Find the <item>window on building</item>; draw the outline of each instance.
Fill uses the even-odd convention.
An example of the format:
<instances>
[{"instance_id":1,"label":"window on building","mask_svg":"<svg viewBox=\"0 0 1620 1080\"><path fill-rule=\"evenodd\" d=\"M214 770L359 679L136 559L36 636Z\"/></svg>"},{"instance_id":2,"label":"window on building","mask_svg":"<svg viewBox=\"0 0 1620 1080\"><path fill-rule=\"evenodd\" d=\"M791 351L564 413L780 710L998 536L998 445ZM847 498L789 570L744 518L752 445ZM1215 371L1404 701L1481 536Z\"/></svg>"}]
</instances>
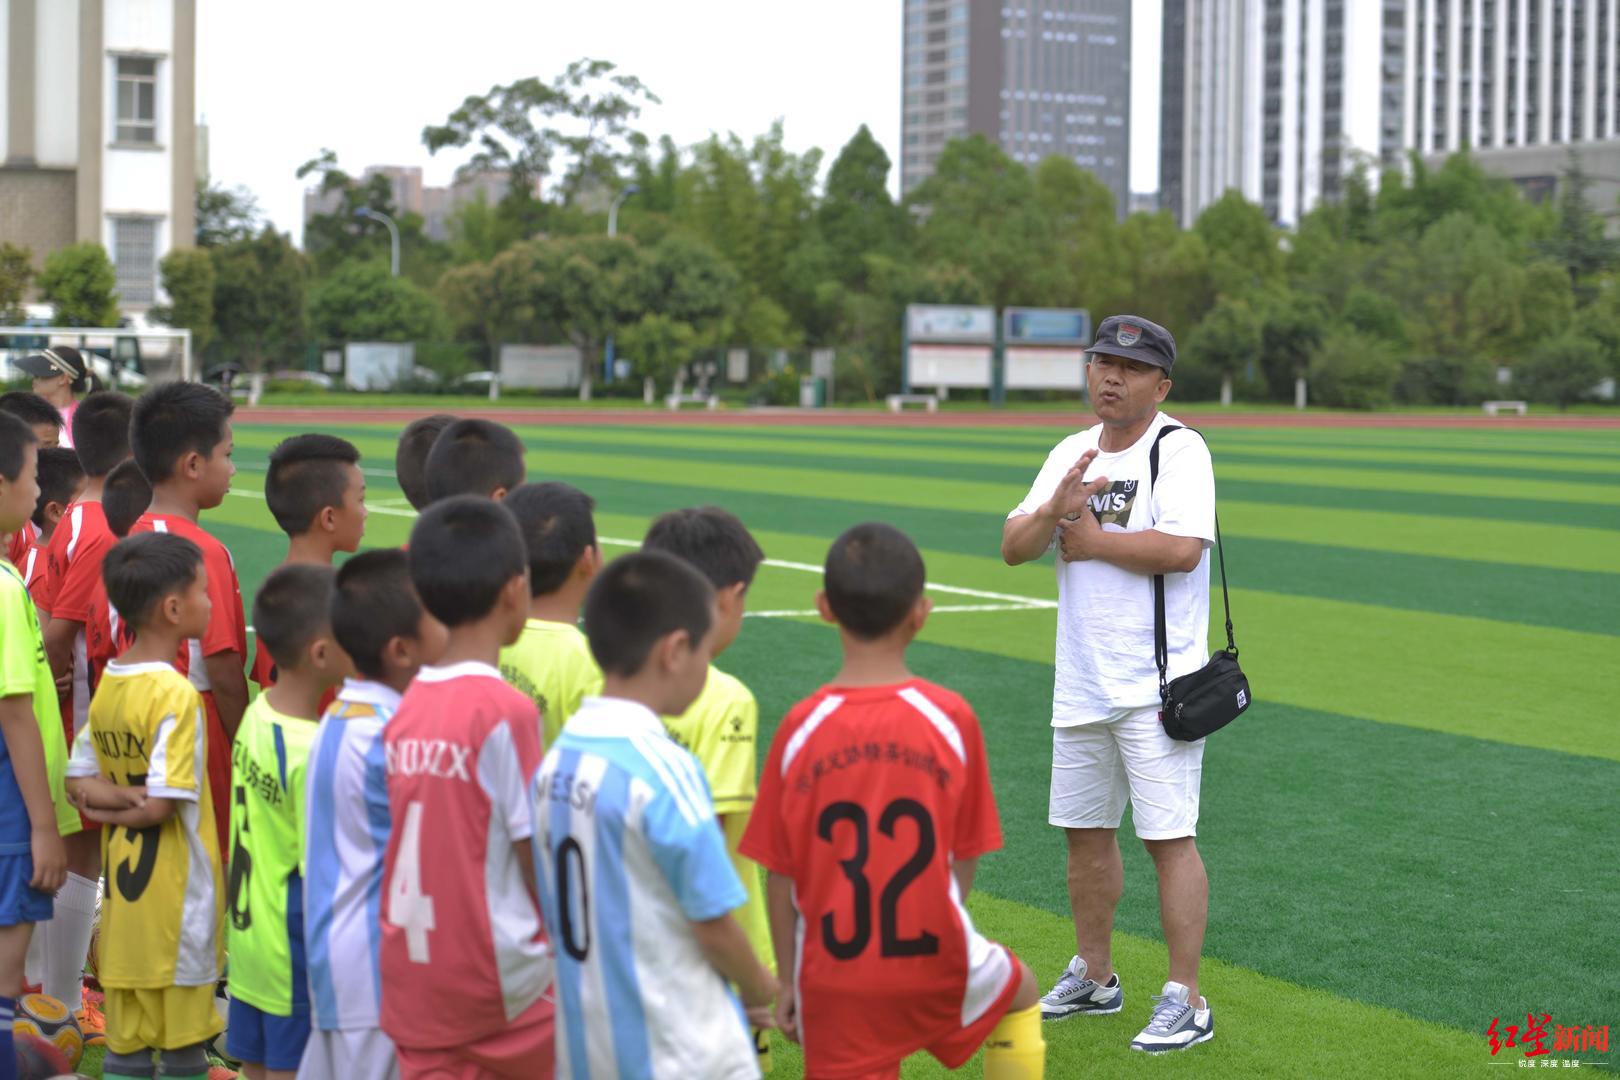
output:
<instances>
[{"instance_id":1,"label":"window on building","mask_svg":"<svg viewBox=\"0 0 1620 1080\"><path fill-rule=\"evenodd\" d=\"M113 220L113 258L116 274L116 287L122 301L127 304L152 304L156 299L157 261L157 235L158 219L149 217L121 217Z\"/></svg>"},{"instance_id":2,"label":"window on building","mask_svg":"<svg viewBox=\"0 0 1620 1080\"><path fill-rule=\"evenodd\" d=\"M116 140L123 143L156 143L156 59L147 57L118 57L116 63L117 102L116 125Z\"/></svg>"}]
</instances>

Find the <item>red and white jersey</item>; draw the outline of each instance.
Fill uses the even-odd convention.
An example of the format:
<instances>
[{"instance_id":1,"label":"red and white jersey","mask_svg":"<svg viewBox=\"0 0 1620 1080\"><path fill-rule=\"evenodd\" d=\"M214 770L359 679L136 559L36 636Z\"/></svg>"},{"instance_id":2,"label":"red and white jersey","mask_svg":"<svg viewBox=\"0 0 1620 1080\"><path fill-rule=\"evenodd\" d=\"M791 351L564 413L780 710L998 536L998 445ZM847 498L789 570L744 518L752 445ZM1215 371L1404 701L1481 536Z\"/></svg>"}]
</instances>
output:
<instances>
[{"instance_id":1,"label":"red and white jersey","mask_svg":"<svg viewBox=\"0 0 1620 1080\"><path fill-rule=\"evenodd\" d=\"M853 1048L872 1067L969 1025L990 1008L1006 984L1006 955L975 933L952 874L953 860L977 857L1000 846L1001 834L980 726L970 706L958 695L923 679L891 686L849 688L825 687L790 711L774 737L740 853L791 879L799 918L797 972L806 1040L841 1039L839 1032L816 1029L817 1003L833 998L868 1010L887 1045Z\"/></svg>"},{"instance_id":2,"label":"red and white jersey","mask_svg":"<svg viewBox=\"0 0 1620 1080\"><path fill-rule=\"evenodd\" d=\"M45 553L45 583L40 594L40 606L54 618L80 623L72 649L72 680L70 689L61 696L63 718L72 718L75 735L86 726L93 685L87 651L89 627L92 622L106 617L106 595L102 580L102 567L106 554L118 541L109 528L101 502L83 501L72 503L54 531Z\"/></svg>"},{"instance_id":3,"label":"red and white jersey","mask_svg":"<svg viewBox=\"0 0 1620 1080\"><path fill-rule=\"evenodd\" d=\"M7 560L20 570L27 556L27 551L36 542L38 535L38 528L28 519L17 532L5 535Z\"/></svg>"},{"instance_id":4,"label":"red and white jersey","mask_svg":"<svg viewBox=\"0 0 1620 1080\"><path fill-rule=\"evenodd\" d=\"M27 553L24 565L18 567L22 572L27 590L36 607L45 610L43 605L46 582L46 547L36 540Z\"/></svg>"},{"instance_id":5,"label":"red and white jersey","mask_svg":"<svg viewBox=\"0 0 1620 1080\"><path fill-rule=\"evenodd\" d=\"M540 716L531 699L506 683L492 665L466 662L421 670L383 731L391 827L384 860L381 954L381 1027L400 1046L427 1048L465 1045L504 1030L535 1003L552 982L552 962L536 904L513 847L533 834L527 789L541 761Z\"/></svg>"}]
</instances>

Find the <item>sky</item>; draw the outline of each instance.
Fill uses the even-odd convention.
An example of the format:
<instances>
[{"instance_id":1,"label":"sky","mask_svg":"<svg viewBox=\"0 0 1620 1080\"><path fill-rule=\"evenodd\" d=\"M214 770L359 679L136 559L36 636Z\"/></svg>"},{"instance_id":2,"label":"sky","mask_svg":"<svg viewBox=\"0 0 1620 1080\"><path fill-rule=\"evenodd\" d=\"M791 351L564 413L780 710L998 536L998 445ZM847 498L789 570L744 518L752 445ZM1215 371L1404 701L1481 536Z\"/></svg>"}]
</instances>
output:
<instances>
[{"instance_id":1,"label":"sky","mask_svg":"<svg viewBox=\"0 0 1620 1080\"><path fill-rule=\"evenodd\" d=\"M199 3L197 109L209 128L209 171L215 182L250 189L267 219L300 239L304 182L294 177L297 166L329 147L353 174L372 164L420 165L427 185L446 185L461 160L453 150L430 156L420 140L423 126L441 122L466 97L524 77L552 78L578 57L608 60L641 79L663 102L644 111L639 127L655 139L667 133L683 146L732 131L748 140L782 118L789 149L823 148L827 163L864 122L897 163L901 104L901 0L617 0L611 3L520 0L281 0L272 7L229 0ZM1137 191L1157 190L1159 0L1133 0L1131 187Z\"/></svg>"}]
</instances>

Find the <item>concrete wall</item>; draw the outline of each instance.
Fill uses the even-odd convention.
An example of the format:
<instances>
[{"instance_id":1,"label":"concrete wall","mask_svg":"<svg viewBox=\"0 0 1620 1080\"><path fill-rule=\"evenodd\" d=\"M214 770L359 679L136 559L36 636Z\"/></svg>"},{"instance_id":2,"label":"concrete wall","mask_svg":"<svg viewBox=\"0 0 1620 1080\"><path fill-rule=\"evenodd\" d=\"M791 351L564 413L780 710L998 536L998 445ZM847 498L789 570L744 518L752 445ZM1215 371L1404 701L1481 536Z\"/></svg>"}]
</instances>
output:
<instances>
[{"instance_id":1,"label":"concrete wall","mask_svg":"<svg viewBox=\"0 0 1620 1080\"><path fill-rule=\"evenodd\" d=\"M76 184L73 170L32 169L0 169L0 239L32 249L35 270L41 269L46 253L75 242L76 237Z\"/></svg>"}]
</instances>

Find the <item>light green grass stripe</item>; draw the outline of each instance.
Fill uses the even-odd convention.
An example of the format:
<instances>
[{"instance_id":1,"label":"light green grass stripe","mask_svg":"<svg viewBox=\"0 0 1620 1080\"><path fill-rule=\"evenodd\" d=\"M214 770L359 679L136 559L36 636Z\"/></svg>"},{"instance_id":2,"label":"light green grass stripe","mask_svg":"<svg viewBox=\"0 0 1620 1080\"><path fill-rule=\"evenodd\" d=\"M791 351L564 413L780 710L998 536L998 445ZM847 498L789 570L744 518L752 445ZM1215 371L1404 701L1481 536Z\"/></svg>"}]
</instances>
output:
<instances>
[{"instance_id":1,"label":"light green grass stripe","mask_svg":"<svg viewBox=\"0 0 1620 1080\"><path fill-rule=\"evenodd\" d=\"M1416 1019L1395 1009L1354 1001L1206 957L1200 968L1200 989L1214 1011L1216 1036L1212 1041L1183 1053L1151 1056L1129 1050L1129 1044L1151 1015L1151 996L1166 978L1167 956L1162 943L1116 932L1113 941L1115 965L1126 988L1126 1007L1118 1014L1041 1026L1047 1049L1046 1076L1058 1080L1074 1077L1252 1077L1325 1080L1367 1076L1372 1043L1389 1051L1376 1053L1376 1075L1419 1078L1482 1073L1491 1059L1486 1037ZM968 905L981 932L1013 949L1035 971L1043 989L1056 979L1073 951L1073 925L1057 915L983 893L973 893ZM908 1059L901 1074L905 1077L983 1077L982 1052L960 1071L951 1074L925 1053ZM798 1049L777 1038L772 1080L794 1080L804 1074Z\"/></svg>"}]
</instances>

